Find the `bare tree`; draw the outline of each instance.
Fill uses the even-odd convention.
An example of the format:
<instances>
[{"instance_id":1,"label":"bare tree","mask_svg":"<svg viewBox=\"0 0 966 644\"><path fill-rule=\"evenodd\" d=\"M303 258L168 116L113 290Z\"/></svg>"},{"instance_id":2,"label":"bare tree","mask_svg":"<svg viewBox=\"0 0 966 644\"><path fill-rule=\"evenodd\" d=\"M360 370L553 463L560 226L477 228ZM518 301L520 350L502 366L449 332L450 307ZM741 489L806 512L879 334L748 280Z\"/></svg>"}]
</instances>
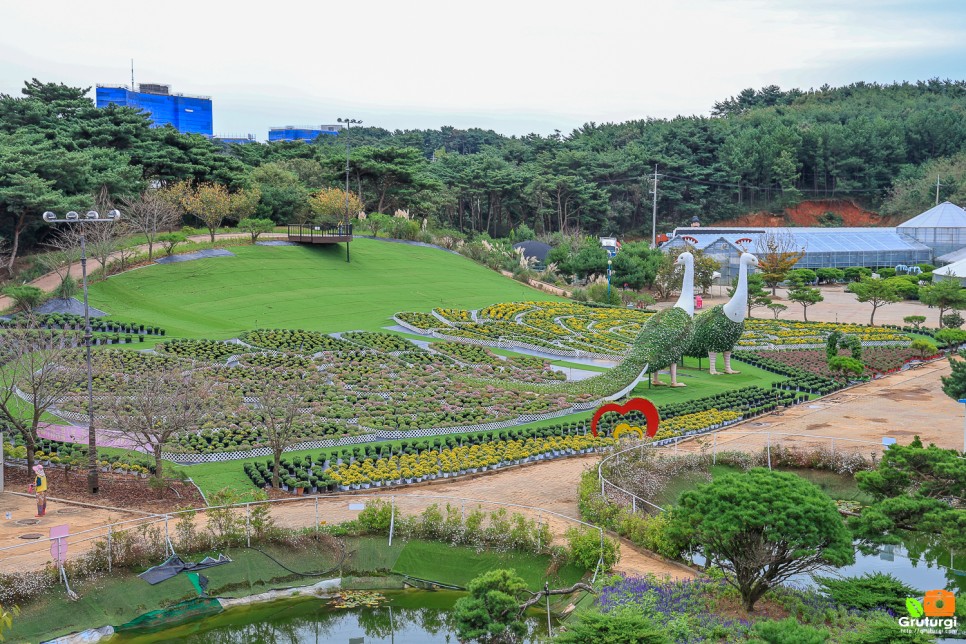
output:
<instances>
[{"instance_id":1,"label":"bare tree","mask_svg":"<svg viewBox=\"0 0 966 644\"><path fill-rule=\"evenodd\" d=\"M39 426L44 415L61 400L65 399L82 379L79 356L73 348L79 340L76 333L39 329L35 319L27 316L19 326L7 328L0 337L0 419L22 435L27 449L28 467L33 467Z\"/></svg>"},{"instance_id":2,"label":"bare tree","mask_svg":"<svg viewBox=\"0 0 966 644\"><path fill-rule=\"evenodd\" d=\"M273 486L279 487L279 469L282 453L293 441L299 428L298 421L308 416L309 411L305 408L307 401L308 383L299 377L290 380L274 383L266 392L259 396L259 405L266 438L273 453Z\"/></svg>"},{"instance_id":3,"label":"bare tree","mask_svg":"<svg viewBox=\"0 0 966 644\"><path fill-rule=\"evenodd\" d=\"M107 277L109 263L122 244L125 232L125 228L121 222L113 221L100 221L90 224L81 224L85 236L88 256L97 260L102 268L103 277Z\"/></svg>"},{"instance_id":4,"label":"bare tree","mask_svg":"<svg viewBox=\"0 0 966 644\"><path fill-rule=\"evenodd\" d=\"M155 478L163 481L162 449L167 442L182 434L196 430L205 418L214 408L213 381L197 371L184 371L175 367L165 367L150 371L129 373L120 378L115 395L102 398L97 404L117 430L136 445L152 455L155 460Z\"/></svg>"},{"instance_id":5,"label":"bare tree","mask_svg":"<svg viewBox=\"0 0 966 644\"><path fill-rule=\"evenodd\" d=\"M136 232L145 236L149 252L149 259L153 259L153 248L157 235L177 225L181 215L178 207L168 198L153 190L143 192L137 199L129 200L124 198L122 208L125 222Z\"/></svg>"},{"instance_id":6,"label":"bare tree","mask_svg":"<svg viewBox=\"0 0 966 644\"><path fill-rule=\"evenodd\" d=\"M61 281L57 293L59 297L67 298L72 297L74 289L70 286L76 286L70 275L72 267L81 257L80 239L74 226L68 226L57 229L44 244L49 251L36 256L38 263L48 272L55 272Z\"/></svg>"}]
</instances>

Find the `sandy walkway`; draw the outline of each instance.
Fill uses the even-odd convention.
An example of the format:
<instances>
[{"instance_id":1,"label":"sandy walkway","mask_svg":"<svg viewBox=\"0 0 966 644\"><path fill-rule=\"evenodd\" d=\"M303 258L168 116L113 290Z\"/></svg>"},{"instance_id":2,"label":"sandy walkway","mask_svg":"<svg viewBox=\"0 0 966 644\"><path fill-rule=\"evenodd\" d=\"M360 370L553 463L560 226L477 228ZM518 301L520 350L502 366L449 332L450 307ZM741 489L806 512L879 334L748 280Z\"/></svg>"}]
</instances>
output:
<instances>
[{"instance_id":1,"label":"sandy walkway","mask_svg":"<svg viewBox=\"0 0 966 644\"><path fill-rule=\"evenodd\" d=\"M855 450L867 456L872 451L880 451L883 437L895 438L899 443L908 443L918 434L925 444L932 443L945 448L964 449L964 411L961 405L942 393L940 377L950 373L949 361L943 359L843 391L810 403L799 405L783 412L770 414L753 419L717 433L717 437L706 436L680 444L679 450L707 449L715 442L718 449L759 449L767 443L767 433L773 432L772 443L803 443L830 445L831 441L817 437L832 437L857 441L837 440L834 448ZM778 436L779 433L796 434L800 437Z\"/></svg>"},{"instance_id":2,"label":"sandy walkway","mask_svg":"<svg viewBox=\"0 0 966 644\"><path fill-rule=\"evenodd\" d=\"M5 492L0 495L0 573L16 572L38 568L51 558L49 541L27 540L20 537L30 534L40 534L46 539L52 526L67 524L73 534L119 522L144 517L143 513L91 508L49 500L46 515L37 520L35 497ZM89 546L88 542L67 547L70 554L85 551ZM69 540L70 544L85 538L85 534ZM94 531L92 535L101 535L102 531ZM12 546L18 547L8 550L2 550Z\"/></svg>"},{"instance_id":3,"label":"sandy walkway","mask_svg":"<svg viewBox=\"0 0 966 644\"><path fill-rule=\"evenodd\" d=\"M563 544L563 536L567 529L578 524L543 511L547 510L569 517L578 517L575 491L582 471L596 466L596 455L561 459L508 469L470 479L432 482L397 490L369 490L366 496L353 495L319 500L319 520L334 523L356 518L359 509L350 509L350 504L357 506L373 496L394 497L397 508L406 515L420 513L433 503L444 507L447 503L467 513L479 507L489 513L505 506L485 501L522 505L530 508L507 507L508 512L519 512L539 522L548 523L556 543ZM639 575L650 574L688 579L693 575L685 568L664 561L638 549L628 541L622 539L621 560L616 569L627 574ZM272 514L278 524L291 527L312 525L315 511L313 498L298 504L281 504L273 508ZM451 499L428 498L430 495L455 497ZM485 502L460 501L459 497L479 500Z\"/></svg>"}]
</instances>

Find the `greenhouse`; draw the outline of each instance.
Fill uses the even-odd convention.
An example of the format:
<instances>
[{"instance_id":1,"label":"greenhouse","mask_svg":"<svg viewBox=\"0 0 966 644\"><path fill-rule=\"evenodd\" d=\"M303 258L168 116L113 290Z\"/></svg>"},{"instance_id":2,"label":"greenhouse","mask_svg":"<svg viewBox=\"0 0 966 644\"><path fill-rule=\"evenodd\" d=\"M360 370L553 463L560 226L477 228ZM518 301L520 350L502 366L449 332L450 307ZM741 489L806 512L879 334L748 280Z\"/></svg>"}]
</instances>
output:
<instances>
[{"instance_id":1,"label":"greenhouse","mask_svg":"<svg viewBox=\"0 0 966 644\"><path fill-rule=\"evenodd\" d=\"M743 248L754 253L758 248L758 241L767 233L787 235L792 248L804 250L804 257L796 264L796 268L810 268L862 266L871 267L890 267L932 262L933 250L928 246L891 228L825 228L811 227L772 229L758 228L688 228L676 229L673 236L662 248L667 249L684 248L689 243L719 261L723 280L729 280L737 274L738 260Z\"/></svg>"},{"instance_id":2,"label":"greenhouse","mask_svg":"<svg viewBox=\"0 0 966 644\"><path fill-rule=\"evenodd\" d=\"M947 201L932 208L901 224L897 228L898 232L932 248L936 257L947 255L966 247L966 212L958 206ZM953 256L948 260L955 261Z\"/></svg>"}]
</instances>

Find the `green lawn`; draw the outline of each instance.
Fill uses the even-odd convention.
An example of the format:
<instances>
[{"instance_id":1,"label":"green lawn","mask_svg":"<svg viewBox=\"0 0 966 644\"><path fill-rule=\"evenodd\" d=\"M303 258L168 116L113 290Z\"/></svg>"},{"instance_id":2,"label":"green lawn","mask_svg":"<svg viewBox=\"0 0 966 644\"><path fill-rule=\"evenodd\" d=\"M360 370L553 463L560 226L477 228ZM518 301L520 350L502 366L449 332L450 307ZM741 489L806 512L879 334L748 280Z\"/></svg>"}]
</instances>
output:
<instances>
[{"instance_id":1,"label":"green lawn","mask_svg":"<svg viewBox=\"0 0 966 644\"><path fill-rule=\"evenodd\" d=\"M455 586L465 587L474 578L487 571L501 568L514 569L532 591L543 587L545 580L553 585L570 586L581 578L585 572L572 565L563 566L556 574L548 577L546 573L550 562L550 557L546 555L536 556L517 553L477 552L472 548L451 545L444 543L420 541L411 541L406 544L392 568L392 572Z\"/></svg>"},{"instance_id":2,"label":"green lawn","mask_svg":"<svg viewBox=\"0 0 966 644\"><path fill-rule=\"evenodd\" d=\"M351 263L345 263L345 246L294 247L233 246L236 257L223 257L166 265L154 265L125 273L93 285L90 290L91 304L117 318L165 327L169 336L228 338L252 328L298 328L328 332L358 329L376 330L391 323L392 314L402 311L429 311L435 307L475 308L506 301L559 299L502 276L460 256L429 248L362 239L351 242Z\"/></svg>"}]
</instances>

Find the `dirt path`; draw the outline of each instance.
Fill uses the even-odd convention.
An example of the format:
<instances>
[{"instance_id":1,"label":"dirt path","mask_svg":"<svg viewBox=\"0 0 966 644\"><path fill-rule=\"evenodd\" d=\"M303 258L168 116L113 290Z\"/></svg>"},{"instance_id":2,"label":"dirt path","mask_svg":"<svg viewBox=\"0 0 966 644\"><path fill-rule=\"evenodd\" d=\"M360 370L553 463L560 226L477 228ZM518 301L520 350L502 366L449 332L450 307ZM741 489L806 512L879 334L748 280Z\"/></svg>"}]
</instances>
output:
<instances>
[{"instance_id":1,"label":"dirt path","mask_svg":"<svg viewBox=\"0 0 966 644\"><path fill-rule=\"evenodd\" d=\"M529 507L506 507L509 512L519 512L537 521L547 523L557 543L563 543L563 536L567 529L578 524L546 511L570 517L578 517L575 492L581 472L596 465L596 455L561 459L512 468L467 479L436 481L394 490L371 489L365 494L350 494L318 499L318 520L331 524L356 518L362 503L373 497L393 498L398 511L408 515L420 513L432 504L451 505L467 513L479 508L489 513L511 503ZM36 525L19 525L17 520L34 518L35 508L31 497L6 493L0 496L0 513L12 512L11 520L0 519L0 548L25 543L19 536L33 532L47 536L50 525L69 524L73 533L105 526L113 522L136 519L140 514L90 508L64 503L49 502L47 516ZM693 576L687 569L649 555L622 539L621 558L616 570L635 575L650 574L680 578ZM0 552L0 572L37 568L50 559L48 541ZM315 498L308 497L299 501L273 504L271 514L278 526L293 528L309 527L315 524ZM70 546L72 554L83 552L90 546L87 542ZM196 521L205 522L200 515Z\"/></svg>"},{"instance_id":2,"label":"dirt path","mask_svg":"<svg viewBox=\"0 0 966 644\"><path fill-rule=\"evenodd\" d=\"M507 507L508 512L517 512L549 525L557 543L562 543L565 530L579 524L543 511L547 510L569 517L579 517L575 492L582 472L597 465L596 455L561 459L512 468L467 479L429 482L404 489L389 490L369 489L366 496L350 495L319 500L319 519L331 524L355 518L358 514L358 506L374 496L387 498L392 497L397 508L406 515L420 513L433 503L446 507L447 503L467 513L479 507L489 513L505 506L499 504L516 504L529 507ZM689 578L694 575L685 568L652 556L625 540L621 540L621 560L615 570L632 575L652 574L660 577ZM278 524L289 527L311 526L314 519L314 500L309 499L303 504L281 504L273 508L272 515ZM429 498L430 495L455 497L451 499ZM484 502L461 501L461 497Z\"/></svg>"},{"instance_id":3,"label":"dirt path","mask_svg":"<svg viewBox=\"0 0 966 644\"><path fill-rule=\"evenodd\" d=\"M692 451L709 448L715 442L718 449L761 449L767 443L769 431L773 433L772 443L830 445L831 441L816 437L832 437L857 441L837 440L835 449L851 449L868 457L871 451L880 451L883 438L894 438L900 443L909 443L917 434L925 444L933 443L943 448L964 449L963 407L944 394L940 377L950 373L949 361L943 359L848 389L813 402L796 406L784 412L768 414L717 432L716 437L708 435L680 444L678 449ZM778 436L779 433L795 434L799 437Z\"/></svg>"},{"instance_id":4,"label":"dirt path","mask_svg":"<svg viewBox=\"0 0 966 644\"><path fill-rule=\"evenodd\" d=\"M101 509L48 500L46 516L37 519L35 497L5 492L0 496L0 549L16 546L13 550L0 550L0 573L20 572L38 568L51 559L49 541L20 538L25 535L40 534L46 539L52 526L68 524L72 534L102 527L112 523L137 519L146 515L135 511ZM70 540L69 553L84 552L89 546L88 542L74 545L75 540L84 539L83 535ZM99 535L102 531L94 531L94 535Z\"/></svg>"}]
</instances>

